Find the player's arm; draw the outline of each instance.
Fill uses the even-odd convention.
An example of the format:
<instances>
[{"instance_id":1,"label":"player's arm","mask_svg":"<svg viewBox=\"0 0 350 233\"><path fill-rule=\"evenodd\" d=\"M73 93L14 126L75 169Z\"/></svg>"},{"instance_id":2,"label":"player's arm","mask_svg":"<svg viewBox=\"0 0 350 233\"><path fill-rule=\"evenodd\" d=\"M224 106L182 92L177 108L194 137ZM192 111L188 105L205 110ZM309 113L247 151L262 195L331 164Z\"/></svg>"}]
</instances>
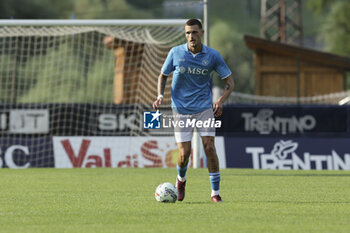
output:
<instances>
[{"instance_id":1,"label":"player's arm","mask_svg":"<svg viewBox=\"0 0 350 233\"><path fill-rule=\"evenodd\" d=\"M158 108L161 104L163 100L164 96L164 94L166 83L168 76L161 73L158 78L157 90L158 96L156 100L154 101L153 105L153 109L158 109Z\"/></svg>"},{"instance_id":2,"label":"player's arm","mask_svg":"<svg viewBox=\"0 0 350 233\"><path fill-rule=\"evenodd\" d=\"M213 108L215 117L218 117L222 115L223 109L223 104L228 98L232 92L234 88L234 82L231 75L228 76L228 77L224 79L225 83L224 91L223 95L219 97L217 101L213 104Z\"/></svg>"},{"instance_id":3,"label":"player's arm","mask_svg":"<svg viewBox=\"0 0 350 233\"><path fill-rule=\"evenodd\" d=\"M175 50L171 49L162 67L161 72L158 78L157 91L158 96L157 98L152 105L154 109L159 109L157 108L161 105L164 98L164 93L167 79L171 72L173 72L174 68L173 61L173 55L174 51Z\"/></svg>"}]
</instances>

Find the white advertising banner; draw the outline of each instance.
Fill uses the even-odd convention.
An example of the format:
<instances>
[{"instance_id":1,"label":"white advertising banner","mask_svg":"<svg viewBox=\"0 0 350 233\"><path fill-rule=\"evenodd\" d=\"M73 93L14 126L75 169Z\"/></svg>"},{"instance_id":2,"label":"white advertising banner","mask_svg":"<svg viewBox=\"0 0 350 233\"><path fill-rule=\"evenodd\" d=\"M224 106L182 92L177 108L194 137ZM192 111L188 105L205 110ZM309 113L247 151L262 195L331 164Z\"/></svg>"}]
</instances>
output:
<instances>
[{"instance_id":1,"label":"white advertising banner","mask_svg":"<svg viewBox=\"0 0 350 233\"><path fill-rule=\"evenodd\" d=\"M49 113L48 109L14 109L10 111L10 123L9 132L16 134L40 134L40 133L44 134L49 133ZM4 128L6 122L5 115L2 115L1 124L1 128Z\"/></svg>"},{"instance_id":2,"label":"white advertising banner","mask_svg":"<svg viewBox=\"0 0 350 233\"><path fill-rule=\"evenodd\" d=\"M54 154L55 164L55 168L71 168L80 167L84 168L95 167L146 167L175 167L177 159L178 151L174 137L171 136L167 137L91 137L75 136L73 137L53 137ZM226 168L225 150L223 137L216 137L215 142L216 148L220 163L220 168ZM205 164L203 157L204 153L202 148L201 167Z\"/></svg>"}]
</instances>

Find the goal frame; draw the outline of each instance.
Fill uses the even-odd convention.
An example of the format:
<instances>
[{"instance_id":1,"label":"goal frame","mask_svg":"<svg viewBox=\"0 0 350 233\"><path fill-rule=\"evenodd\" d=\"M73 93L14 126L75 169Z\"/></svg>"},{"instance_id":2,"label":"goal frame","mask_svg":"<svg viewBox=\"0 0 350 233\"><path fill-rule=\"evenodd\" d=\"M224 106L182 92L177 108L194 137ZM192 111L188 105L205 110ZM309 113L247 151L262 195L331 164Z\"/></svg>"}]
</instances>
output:
<instances>
[{"instance_id":1,"label":"goal frame","mask_svg":"<svg viewBox=\"0 0 350 233\"><path fill-rule=\"evenodd\" d=\"M74 19L66 20L55 19L41 20L22 20L12 19L10 20L0 20L0 26L110 26L114 25L119 26L134 26L138 25L143 26L171 26L184 25L187 20L185 19L127 19L105 20L78 20Z\"/></svg>"},{"instance_id":2,"label":"goal frame","mask_svg":"<svg viewBox=\"0 0 350 233\"><path fill-rule=\"evenodd\" d=\"M22 27L41 26L165 26L180 26L185 25L188 19L114 19L112 20L98 19L87 20L81 19L82 20L72 19L67 20L63 19L56 19L34 20L28 20L26 19L22 20L14 19L9 20L0 20L0 27L7 27L24 26ZM193 157L194 169L199 167L200 154L199 149L199 137L196 132L194 135L194 150ZM207 35L204 39L206 44L208 40Z\"/></svg>"}]
</instances>

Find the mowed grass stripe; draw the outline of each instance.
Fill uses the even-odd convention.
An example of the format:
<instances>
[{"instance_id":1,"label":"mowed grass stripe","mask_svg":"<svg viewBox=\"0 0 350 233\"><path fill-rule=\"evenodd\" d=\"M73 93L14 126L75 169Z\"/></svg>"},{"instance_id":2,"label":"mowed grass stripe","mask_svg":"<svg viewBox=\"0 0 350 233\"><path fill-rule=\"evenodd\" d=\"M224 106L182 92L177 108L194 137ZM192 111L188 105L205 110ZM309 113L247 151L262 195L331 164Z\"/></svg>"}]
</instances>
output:
<instances>
[{"instance_id":1,"label":"mowed grass stripe","mask_svg":"<svg viewBox=\"0 0 350 233\"><path fill-rule=\"evenodd\" d=\"M350 172L344 171L266 171L235 169L221 169L221 191L224 203L213 204L210 200L210 185L207 169L189 169L185 201L172 204L156 203L154 196L155 187L162 182L175 182L176 169L32 169L20 170L0 169L0 232L350 232Z\"/></svg>"}]
</instances>

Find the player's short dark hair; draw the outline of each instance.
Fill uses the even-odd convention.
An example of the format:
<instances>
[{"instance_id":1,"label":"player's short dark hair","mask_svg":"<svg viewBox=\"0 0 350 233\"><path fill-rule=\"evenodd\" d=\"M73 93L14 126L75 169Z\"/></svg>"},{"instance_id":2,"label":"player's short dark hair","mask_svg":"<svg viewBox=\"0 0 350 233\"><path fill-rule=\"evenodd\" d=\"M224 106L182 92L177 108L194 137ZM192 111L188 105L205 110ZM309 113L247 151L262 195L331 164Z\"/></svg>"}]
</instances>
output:
<instances>
[{"instance_id":1,"label":"player's short dark hair","mask_svg":"<svg viewBox=\"0 0 350 233\"><path fill-rule=\"evenodd\" d=\"M188 20L185 25L187 26L191 26L198 25L199 28L202 29L202 23L197 19L192 18Z\"/></svg>"}]
</instances>

